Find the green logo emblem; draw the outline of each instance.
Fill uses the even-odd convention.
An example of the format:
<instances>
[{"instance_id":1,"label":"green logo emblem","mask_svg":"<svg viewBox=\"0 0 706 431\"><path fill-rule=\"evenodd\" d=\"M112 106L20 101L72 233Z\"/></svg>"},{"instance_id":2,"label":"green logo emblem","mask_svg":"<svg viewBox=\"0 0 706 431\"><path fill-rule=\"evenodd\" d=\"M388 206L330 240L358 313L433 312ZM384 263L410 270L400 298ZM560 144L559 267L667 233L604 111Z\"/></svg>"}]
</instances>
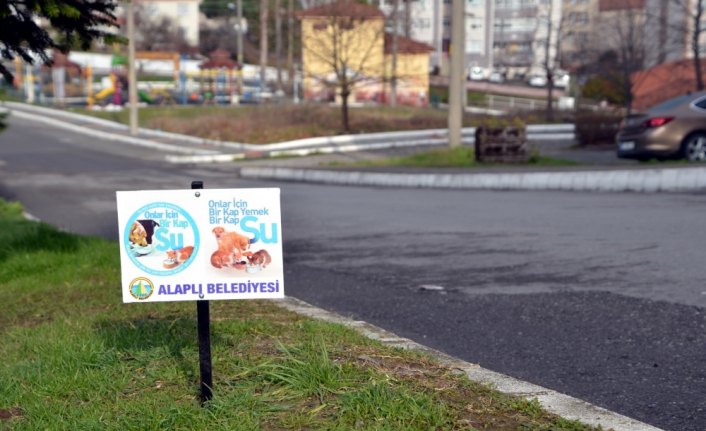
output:
<instances>
[{"instance_id":1,"label":"green logo emblem","mask_svg":"<svg viewBox=\"0 0 706 431\"><path fill-rule=\"evenodd\" d=\"M130 294L136 299L140 300L144 300L150 297L154 291L154 284L148 279L143 277L139 277L130 282Z\"/></svg>"}]
</instances>

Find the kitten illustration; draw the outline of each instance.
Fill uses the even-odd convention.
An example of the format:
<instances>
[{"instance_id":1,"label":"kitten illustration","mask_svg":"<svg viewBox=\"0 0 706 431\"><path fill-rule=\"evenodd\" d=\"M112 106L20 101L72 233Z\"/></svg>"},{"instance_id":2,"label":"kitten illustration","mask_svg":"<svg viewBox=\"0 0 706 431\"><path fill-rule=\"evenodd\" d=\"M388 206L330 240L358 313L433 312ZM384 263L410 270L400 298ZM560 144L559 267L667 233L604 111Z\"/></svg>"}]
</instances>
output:
<instances>
[{"instance_id":1,"label":"kitten illustration","mask_svg":"<svg viewBox=\"0 0 706 431\"><path fill-rule=\"evenodd\" d=\"M163 266L167 268L172 268L177 266L188 260L193 252L194 246L187 246L177 250L168 250L166 253L167 259L163 262Z\"/></svg>"},{"instance_id":2,"label":"kitten illustration","mask_svg":"<svg viewBox=\"0 0 706 431\"><path fill-rule=\"evenodd\" d=\"M219 268L230 267L238 269L243 269L245 265L244 262L241 262L241 255L236 253L230 252L220 249L218 249L212 254L211 259L211 263L213 267Z\"/></svg>"},{"instance_id":3,"label":"kitten illustration","mask_svg":"<svg viewBox=\"0 0 706 431\"><path fill-rule=\"evenodd\" d=\"M261 268L264 268L272 262L271 257L267 251L263 249L258 251L247 256L248 261L251 266L261 265Z\"/></svg>"}]
</instances>

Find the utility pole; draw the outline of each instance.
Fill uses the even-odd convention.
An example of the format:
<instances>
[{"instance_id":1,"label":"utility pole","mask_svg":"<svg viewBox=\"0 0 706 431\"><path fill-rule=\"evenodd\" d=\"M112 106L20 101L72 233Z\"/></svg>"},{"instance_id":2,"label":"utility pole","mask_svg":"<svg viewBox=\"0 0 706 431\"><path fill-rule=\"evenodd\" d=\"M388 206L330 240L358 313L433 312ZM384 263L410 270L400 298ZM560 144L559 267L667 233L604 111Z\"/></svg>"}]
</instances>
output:
<instances>
[{"instance_id":1,"label":"utility pole","mask_svg":"<svg viewBox=\"0 0 706 431\"><path fill-rule=\"evenodd\" d=\"M398 45L398 22L399 0L393 0L393 11L392 15L393 19L392 30L392 40L391 79L390 107L397 107L397 67Z\"/></svg>"},{"instance_id":2,"label":"utility pole","mask_svg":"<svg viewBox=\"0 0 706 431\"><path fill-rule=\"evenodd\" d=\"M452 7L452 27L450 57L451 55L449 91L449 104L448 127L449 146L452 148L460 147L462 143L462 134L463 104L465 88L464 64L465 52L465 37L464 33L465 21L465 0L453 0Z\"/></svg>"},{"instance_id":3,"label":"utility pole","mask_svg":"<svg viewBox=\"0 0 706 431\"><path fill-rule=\"evenodd\" d=\"M129 0L127 3L126 14L127 12L127 29L129 41L128 46L128 83L129 125L130 134L137 135L138 131L137 83L135 57L135 33L134 10L134 0Z\"/></svg>"}]
</instances>

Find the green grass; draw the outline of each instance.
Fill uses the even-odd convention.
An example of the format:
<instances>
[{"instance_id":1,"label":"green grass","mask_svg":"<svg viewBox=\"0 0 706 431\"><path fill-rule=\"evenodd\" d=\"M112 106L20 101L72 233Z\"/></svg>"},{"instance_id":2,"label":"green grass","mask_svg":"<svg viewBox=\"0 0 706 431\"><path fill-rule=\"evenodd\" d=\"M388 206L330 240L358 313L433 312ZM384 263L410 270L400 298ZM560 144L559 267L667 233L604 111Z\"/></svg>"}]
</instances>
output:
<instances>
[{"instance_id":1,"label":"green grass","mask_svg":"<svg viewBox=\"0 0 706 431\"><path fill-rule=\"evenodd\" d=\"M270 430L320 429L325 430L430 430L482 429L505 430L588 430L583 425L547 414L537 403L505 396L472 382L420 354L384 346L342 326L308 319L278 307L274 301L216 301L211 303L214 398L202 406L198 400L199 368L194 303L122 304L117 243L61 232L45 224L23 220L21 206L0 201L0 302L4 305L0 318L0 358L0 430Z\"/></svg>"},{"instance_id":2,"label":"green grass","mask_svg":"<svg viewBox=\"0 0 706 431\"><path fill-rule=\"evenodd\" d=\"M494 166L493 164L483 163L476 162L475 158L474 149L467 147L459 147L457 148L446 148L437 150L423 151L407 156L403 157L357 162L353 164L346 164L335 162L331 165L344 166L382 166L415 167L458 168L472 168ZM542 156L535 154L530 157L529 163L522 163L521 166L571 166L579 164L574 162ZM521 164L504 164L501 166L518 166Z\"/></svg>"},{"instance_id":3,"label":"green grass","mask_svg":"<svg viewBox=\"0 0 706 431\"><path fill-rule=\"evenodd\" d=\"M166 107L152 106L139 109L139 126L211 139L259 144L265 144L321 136L331 136L343 134L370 133L409 130L448 128L447 111L438 109L405 107L359 107L350 109L350 130L345 133L341 127L341 107L317 104L265 104L238 106L188 106ZM97 111L81 109L73 111L127 124L129 111ZM466 113L463 119L464 127L478 126L490 117ZM526 114L519 118L528 124L543 122L542 118L533 114Z\"/></svg>"}]
</instances>

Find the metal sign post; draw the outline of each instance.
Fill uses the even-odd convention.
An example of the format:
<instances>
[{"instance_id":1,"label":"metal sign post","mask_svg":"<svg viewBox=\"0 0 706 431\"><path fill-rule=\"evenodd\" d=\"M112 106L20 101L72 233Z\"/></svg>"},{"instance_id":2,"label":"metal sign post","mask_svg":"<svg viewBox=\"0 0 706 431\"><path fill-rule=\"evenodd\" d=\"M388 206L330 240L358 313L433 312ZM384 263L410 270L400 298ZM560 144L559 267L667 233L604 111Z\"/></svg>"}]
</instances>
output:
<instances>
[{"instance_id":1,"label":"metal sign post","mask_svg":"<svg viewBox=\"0 0 706 431\"><path fill-rule=\"evenodd\" d=\"M200 388L200 398L202 403L212 399L212 363L211 352L210 329L210 305L208 300L197 300L197 321L199 348L199 359L201 379ZM192 181L190 188L196 190L203 189L203 181Z\"/></svg>"}]
</instances>

